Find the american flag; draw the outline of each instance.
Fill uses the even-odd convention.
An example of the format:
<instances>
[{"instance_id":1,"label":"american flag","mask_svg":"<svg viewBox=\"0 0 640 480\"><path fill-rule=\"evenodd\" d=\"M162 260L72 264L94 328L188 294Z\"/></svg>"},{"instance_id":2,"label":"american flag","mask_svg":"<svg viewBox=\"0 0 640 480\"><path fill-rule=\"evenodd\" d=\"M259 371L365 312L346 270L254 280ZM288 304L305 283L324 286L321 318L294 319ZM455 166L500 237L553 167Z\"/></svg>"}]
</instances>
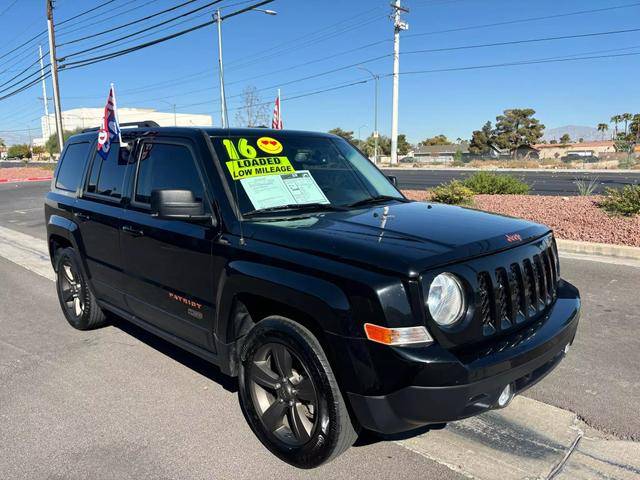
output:
<instances>
[{"instance_id":1,"label":"american flag","mask_svg":"<svg viewBox=\"0 0 640 480\"><path fill-rule=\"evenodd\" d=\"M278 89L278 94L276 98L274 107L272 123L272 129L276 129L280 130L283 129L283 125L281 108L280 101L280 92Z\"/></svg>"},{"instance_id":2,"label":"american flag","mask_svg":"<svg viewBox=\"0 0 640 480\"><path fill-rule=\"evenodd\" d=\"M103 121L98 133L98 137L97 150L101 157L105 160L107 159L111 146L112 141L119 140L120 130L117 118L116 103L113 83L110 87L109 93L104 111Z\"/></svg>"}]
</instances>

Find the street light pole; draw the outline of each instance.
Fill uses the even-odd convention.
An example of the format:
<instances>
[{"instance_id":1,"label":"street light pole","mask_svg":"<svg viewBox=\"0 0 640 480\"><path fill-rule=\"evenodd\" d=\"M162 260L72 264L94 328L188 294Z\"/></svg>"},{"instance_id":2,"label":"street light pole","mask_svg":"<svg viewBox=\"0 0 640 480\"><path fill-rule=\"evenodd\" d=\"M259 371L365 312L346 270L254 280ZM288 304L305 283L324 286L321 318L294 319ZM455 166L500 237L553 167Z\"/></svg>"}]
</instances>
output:
<instances>
[{"instance_id":1,"label":"street light pole","mask_svg":"<svg viewBox=\"0 0 640 480\"><path fill-rule=\"evenodd\" d=\"M373 131L374 139L374 164L378 164L378 140L379 136L378 127L378 89L379 75L375 74L365 67L359 66L359 68L369 73L374 80L374 133Z\"/></svg>"},{"instance_id":2,"label":"street light pole","mask_svg":"<svg viewBox=\"0 0 640 480\"><path fill-rule=\"evenodd\" d=\"M222 46L222 35L221 24L224 19L233 16L249 11L255 11L270 15L277 15L276 11L257 8L258 7L272 2L274 0L265 0L256 4L237 11L224 16L221 15L221 9L217 9L213 16L213 20L217 24L218 42L218 56L220 91L221 113L221 124L223 128L228 128L228 119L224 80L224 72Z\"/></svg>"},{"instance_id":3,"label":"street light pole","mask_svg":"<svg viewBox=\"0 0 640 480\"><path fill-rule=\"evenodd\" d=\"M222 128L227 128L227 116L226 99L224 83L223 51L222 46L222 34L221 27L222 19L220 9L217 9L214 15L214 19L217 25L218 41L218 57L220 92L221 114L221 124Z\"/></svg>"}]
</instances>

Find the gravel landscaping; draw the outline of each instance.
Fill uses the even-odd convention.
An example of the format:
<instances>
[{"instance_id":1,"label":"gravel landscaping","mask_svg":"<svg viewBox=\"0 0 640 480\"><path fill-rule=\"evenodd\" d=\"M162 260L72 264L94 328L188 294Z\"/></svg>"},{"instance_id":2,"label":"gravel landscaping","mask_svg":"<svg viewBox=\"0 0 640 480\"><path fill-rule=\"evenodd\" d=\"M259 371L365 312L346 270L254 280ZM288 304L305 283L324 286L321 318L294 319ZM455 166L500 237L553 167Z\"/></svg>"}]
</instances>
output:
<instances>
[{"instance_id":1,"label":"gravel landscaping","mask_svg":"<svg viewBox=\"0 0 640 480\"><path fill-rule=\"evenodd\" d=\"M596 205L602 197L596 196L575 196L569 197L526 195L476 195L474 199L474 207L483 210L523 218L548 225L552 228L558 238L574 240L633 246L640 247L640 214L630 218L610 215ZM427 191L405 190L405 194L409 198L422 201L428 200L429 195Z\"/></svg>"},{"instance_id":2,"label":"gravel landscaping","mask_svg":"<svg viewBox=\"0 0 640 480\"><path fill-rule=\"evenodd\" d=\"M51 178L53 171L37 167L13 167L11 168L0 168L0 181L16 181L34 178Z\"/></svg>"}]
</instances>

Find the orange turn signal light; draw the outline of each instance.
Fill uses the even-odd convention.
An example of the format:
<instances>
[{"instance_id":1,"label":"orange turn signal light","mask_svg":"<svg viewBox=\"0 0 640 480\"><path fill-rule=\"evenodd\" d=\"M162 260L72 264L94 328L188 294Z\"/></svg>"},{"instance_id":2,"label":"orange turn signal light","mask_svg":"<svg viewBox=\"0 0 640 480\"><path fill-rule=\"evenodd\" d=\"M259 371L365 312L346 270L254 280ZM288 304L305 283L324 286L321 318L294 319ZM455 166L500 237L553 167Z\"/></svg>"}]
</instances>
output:
<instances>
[{"instance_id":1,"label":"orange turn signal light","mask_svg":"<svg viewBox=\"0 0 640 480\"><path fill-rule=\"evenodd\" d=\"M403 345L423 343L432 343L433 339L424 326L393 328L384 327L369 323L365 323L364 326L365 333L368 339L375 342L387 345Z\"/></svg>"}]
</instances>

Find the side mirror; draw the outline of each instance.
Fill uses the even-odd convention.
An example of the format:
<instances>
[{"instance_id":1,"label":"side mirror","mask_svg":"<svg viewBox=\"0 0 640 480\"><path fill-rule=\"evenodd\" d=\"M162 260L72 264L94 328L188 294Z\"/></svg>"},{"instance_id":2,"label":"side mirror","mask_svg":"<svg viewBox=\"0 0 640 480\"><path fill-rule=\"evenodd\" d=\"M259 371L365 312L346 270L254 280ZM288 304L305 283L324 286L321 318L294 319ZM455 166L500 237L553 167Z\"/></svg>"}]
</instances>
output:
<instances>
[{"instance_id":1,"label":"side mirror","mask_svg":"<svg viewBox=\"0 0 640 480\"><path fill-rule=\"evenodd\" d=\"M397 177L393 175L388 175L387 178L390 182L391 183L396 187L398 186Z\"/></svg>"},{"instance_id":2,"label":"side mirror","mask_svg":"<svg viewBox=\"0 0 640 480\"><path fill-rule=\"evenodd\" d=\"M206 221L212 218L210 214L205 214L203 203L196 199L192 191L188 190L153 190L151 193L151 215L161 219L191 221Z\"/></svg>"}]
</instances>

